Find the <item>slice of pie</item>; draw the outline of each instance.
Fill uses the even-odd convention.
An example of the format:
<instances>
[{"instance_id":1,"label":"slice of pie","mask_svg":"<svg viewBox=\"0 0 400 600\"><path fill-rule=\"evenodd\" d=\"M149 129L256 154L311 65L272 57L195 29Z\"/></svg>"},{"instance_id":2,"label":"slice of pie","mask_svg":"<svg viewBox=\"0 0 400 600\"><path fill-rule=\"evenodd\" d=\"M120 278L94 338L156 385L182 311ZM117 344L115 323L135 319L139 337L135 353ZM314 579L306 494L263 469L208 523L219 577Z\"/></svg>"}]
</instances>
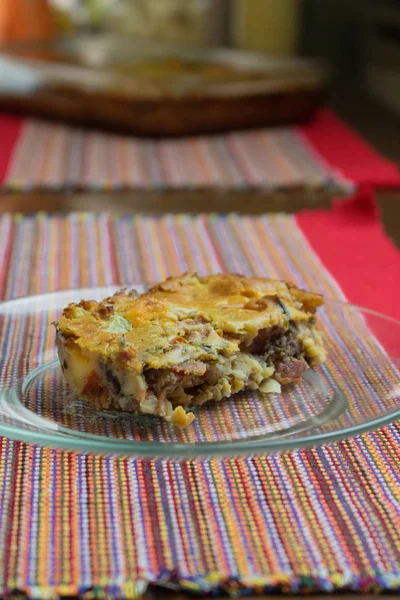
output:
<instances>
[{"instance_id":1,"label":"slice of pie","mask_svg":"<svg viewBox=\"0 0 400 600\"><path fill-rule=\"evenodd\" d=\"M301 290L286 282L235 275L216 275L200 277L195 274L186 274L158 284L142 295L124 290L100 302L84 299L78 304L69 304L56 324L56 340L62 371L77 395L99 408L157 415L180 427L190 424L194 417L189 408L213 400L220 400L247 388L264 392L280 392L280 385L299 381L307 369L324 361L326 356L320 331L315 320L316 309L323 303L320 295Z\"/></svg>"}]
</instances>

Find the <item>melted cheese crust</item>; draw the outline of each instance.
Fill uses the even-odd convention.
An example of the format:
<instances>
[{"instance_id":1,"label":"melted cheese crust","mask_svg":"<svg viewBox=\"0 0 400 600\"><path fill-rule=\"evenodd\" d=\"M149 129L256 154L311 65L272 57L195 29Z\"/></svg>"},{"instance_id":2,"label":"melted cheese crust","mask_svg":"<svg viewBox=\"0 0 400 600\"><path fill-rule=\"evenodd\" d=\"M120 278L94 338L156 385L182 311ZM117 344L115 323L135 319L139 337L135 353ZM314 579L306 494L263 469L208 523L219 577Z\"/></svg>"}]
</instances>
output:
<instances>
[{"instance_id":1,"label":"melted cheese crust","mask_svg":"<svg viewBox=\"0 0 400 600\"><path fill-rule=\"evenodd\" d=\"M239 351L239 346L242 342L249 343L255 338L259 330L276 326L288 327L289 321L308 321L313 318L316 308L322 304L322 296L302 291L281 281L232 275L214 275L200 278L195 274L188 274L181 277L173 278L157 285L141 296L130 295L123 291L101 302L87 301L69 305L58 322L56 330L67 338L71 338L81 351L109 357L126 352L130 353L130 368L140 372L145 368L166 368L190 359L205 359L216 358L219 353L228 356Z\"/></svg>"}]
</instances>

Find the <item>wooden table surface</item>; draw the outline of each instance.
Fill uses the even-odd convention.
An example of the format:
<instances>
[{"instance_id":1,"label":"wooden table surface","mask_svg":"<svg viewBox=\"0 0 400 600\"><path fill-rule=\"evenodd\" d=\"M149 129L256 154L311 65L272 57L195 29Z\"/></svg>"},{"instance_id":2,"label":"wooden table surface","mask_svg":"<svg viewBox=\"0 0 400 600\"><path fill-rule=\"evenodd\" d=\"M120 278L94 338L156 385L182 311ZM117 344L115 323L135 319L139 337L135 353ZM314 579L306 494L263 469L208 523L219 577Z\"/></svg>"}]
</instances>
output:
<instances>
[{"instance_id":1,"label":"wooden table surface","mask_svg":"<svg viewBox=\"0 0 400 600\"><path fill-rule=\"evenodd\" d=\"M329 206L331 199L320 194L299 192L283 193L271 195L255 191L193 191L143 192L134 191L123 193L111 193L112 203L108 193L56 193L0 194L0 212L18 212L29 213L37 211L78 210L125 212L230 212L253 214L264 212L295 212L302 209ZM332 107L380 151L389 158L400 164L400 118L395 117L359 91L353 89L345 88L337 91L332 98ZM400 191L382 191L376 194L376 199L381 211L384 226L387 233L400 248ZM152 586L145 595L145 600L188 600L188 596L180 592L173 592ZM341 592L340 597L344 600L354 600L355 594ZM326 594L313 595L313 600L326 600ZM385 599L399 599L399 594L385 594ZM363 598L371 600L377 596L374 594L364 594ZM283 596L269 595L263 599L274 600ZM299 600L297 595L288 595L284 598ZM255 600L255 597L247 596L248 600Z\"/></svg>"},{"instance_id":2,"label":"wooden table surface","mask_svg":"<svg viewBox=\"0 0 400 600\"><path fill-rule=\"evenodd\" d=\"M187 212L191 213L208 212L235 212L243 214L256 214L266 212L296 212L305 208L330 207L331 197L309 193L267 194L255 191L211 191L170 191L166 192L138 191L112 193L112 203L108 193L57 193L51 192L20 194L0 194L0 212L13 212L32 213L38 211L64 211L81 210L98 212L110 210L115 213L140 212L160 213L167 212ZM382 191L376 194L376 200L380 208L385 230L400 248L400 192Z\"/></svg>"}]
</instances>

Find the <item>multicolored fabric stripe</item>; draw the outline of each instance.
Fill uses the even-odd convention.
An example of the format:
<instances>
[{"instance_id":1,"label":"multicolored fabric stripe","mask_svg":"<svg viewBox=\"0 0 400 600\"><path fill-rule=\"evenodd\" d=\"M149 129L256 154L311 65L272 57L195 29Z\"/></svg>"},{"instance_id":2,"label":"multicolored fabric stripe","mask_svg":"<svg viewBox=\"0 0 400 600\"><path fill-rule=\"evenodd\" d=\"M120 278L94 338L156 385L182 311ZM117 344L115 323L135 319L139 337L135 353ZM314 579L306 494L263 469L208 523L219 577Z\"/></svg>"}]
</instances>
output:
<instances>
[{"instance_id":1,"label":"multicolored fabric stripe","mask_svg":"<svg viewBox=\"0 0 400 600\"><path fill-rule=\"evenodd\" d=\"M238 189L251 187L273 192L289 189L308 191L320 190L332 194L346 194L358 187L389 188L400 187L400 171L395 163L383 157L353 130L327 109L323 109L309 122L296 127L286 127L214 136L202 136L175 140L167 139L158 141L114 135L0 115L0 184L5 188L14 190L79 188L100 190L186 188L220 187Z\"/></svg>"},{"instance_id":2,"label":"multicolored fabric stripe","mask_svg":"<svg viewBox=\"0 0 400 600\"><path fill-rule=\"evenodd\" d=\"M3 186L13 190L76 188L103 190L116 190L134 188L150 189L219 187L230 188L250 187L271 190L280 190L289 188L304 189L319 189L338 194L352 191L353 185L339 170L325 161L299 129L285 128L233 133L215 136L161 140L141 139L79 129L27 119L23 124L3 179Z\"/></svg>"},{"instance_id":3,"label":"multicolored fabric stripe","mask_svg":"<svg viewBox=\"0 0 400 600\"><path fill-rule=\"evenodd\" d=\"M400 427L397 423L373 433L333 445L265 457L183 462L138 460L71 453L0 440L0 556L4 558L0 591L21 589L36 597L80 594L95 597L129 598L142 591L148 583L175 583L188 590L267 591L400 590ZM342 291L311 248L295 218L283 215L251 217L205 215L125 216L78 214L49 216L44 214L35 217L3 216L0 220L0 294L3 299L63 288L150 282L187 270L202 272L229 271L288 279L333 297L343 297ZM10 352L20 357L26 343L18 338L10 340Z\"/></svg>"}]
</instances>

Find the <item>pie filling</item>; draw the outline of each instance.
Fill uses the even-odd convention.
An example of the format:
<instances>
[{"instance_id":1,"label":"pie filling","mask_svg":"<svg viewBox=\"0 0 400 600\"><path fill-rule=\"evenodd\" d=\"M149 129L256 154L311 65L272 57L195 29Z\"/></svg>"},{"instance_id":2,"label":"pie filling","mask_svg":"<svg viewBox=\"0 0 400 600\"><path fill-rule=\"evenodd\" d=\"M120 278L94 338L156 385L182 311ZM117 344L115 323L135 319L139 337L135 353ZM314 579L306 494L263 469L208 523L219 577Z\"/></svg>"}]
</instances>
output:
<instances>
[{"instance_id":1,"label":"pie filling","mask_svg":"<svg viewBox=\"0 0 400 600\"><path fill-rule=\"evenodd\" d=\"M264 392L279 392L281 384L287 384L299 381L307 369L313 365L312 353L306 353L305 344L310 352L318 334L313 320L308 323L295 324L291 322L287 330L279 326L260 330L255 338L249 343L240 345L240 352L227 357L220 354L216 360L188 360L168 368L146 368L140 376L128 373L114 364L103 361L92 365L75 349L73 343L65 343L60 335L57 343L64 374L68 377L68 373L76 375L81 368L83 375L78 387L82 396L101 408L159 415L181 426L187 425L192 419L192 415L181 408L199 405L211 400L220 400L245 389L259 389ZM314 348L318 347L317 339Z\"/></svg>"}]
</instances>

